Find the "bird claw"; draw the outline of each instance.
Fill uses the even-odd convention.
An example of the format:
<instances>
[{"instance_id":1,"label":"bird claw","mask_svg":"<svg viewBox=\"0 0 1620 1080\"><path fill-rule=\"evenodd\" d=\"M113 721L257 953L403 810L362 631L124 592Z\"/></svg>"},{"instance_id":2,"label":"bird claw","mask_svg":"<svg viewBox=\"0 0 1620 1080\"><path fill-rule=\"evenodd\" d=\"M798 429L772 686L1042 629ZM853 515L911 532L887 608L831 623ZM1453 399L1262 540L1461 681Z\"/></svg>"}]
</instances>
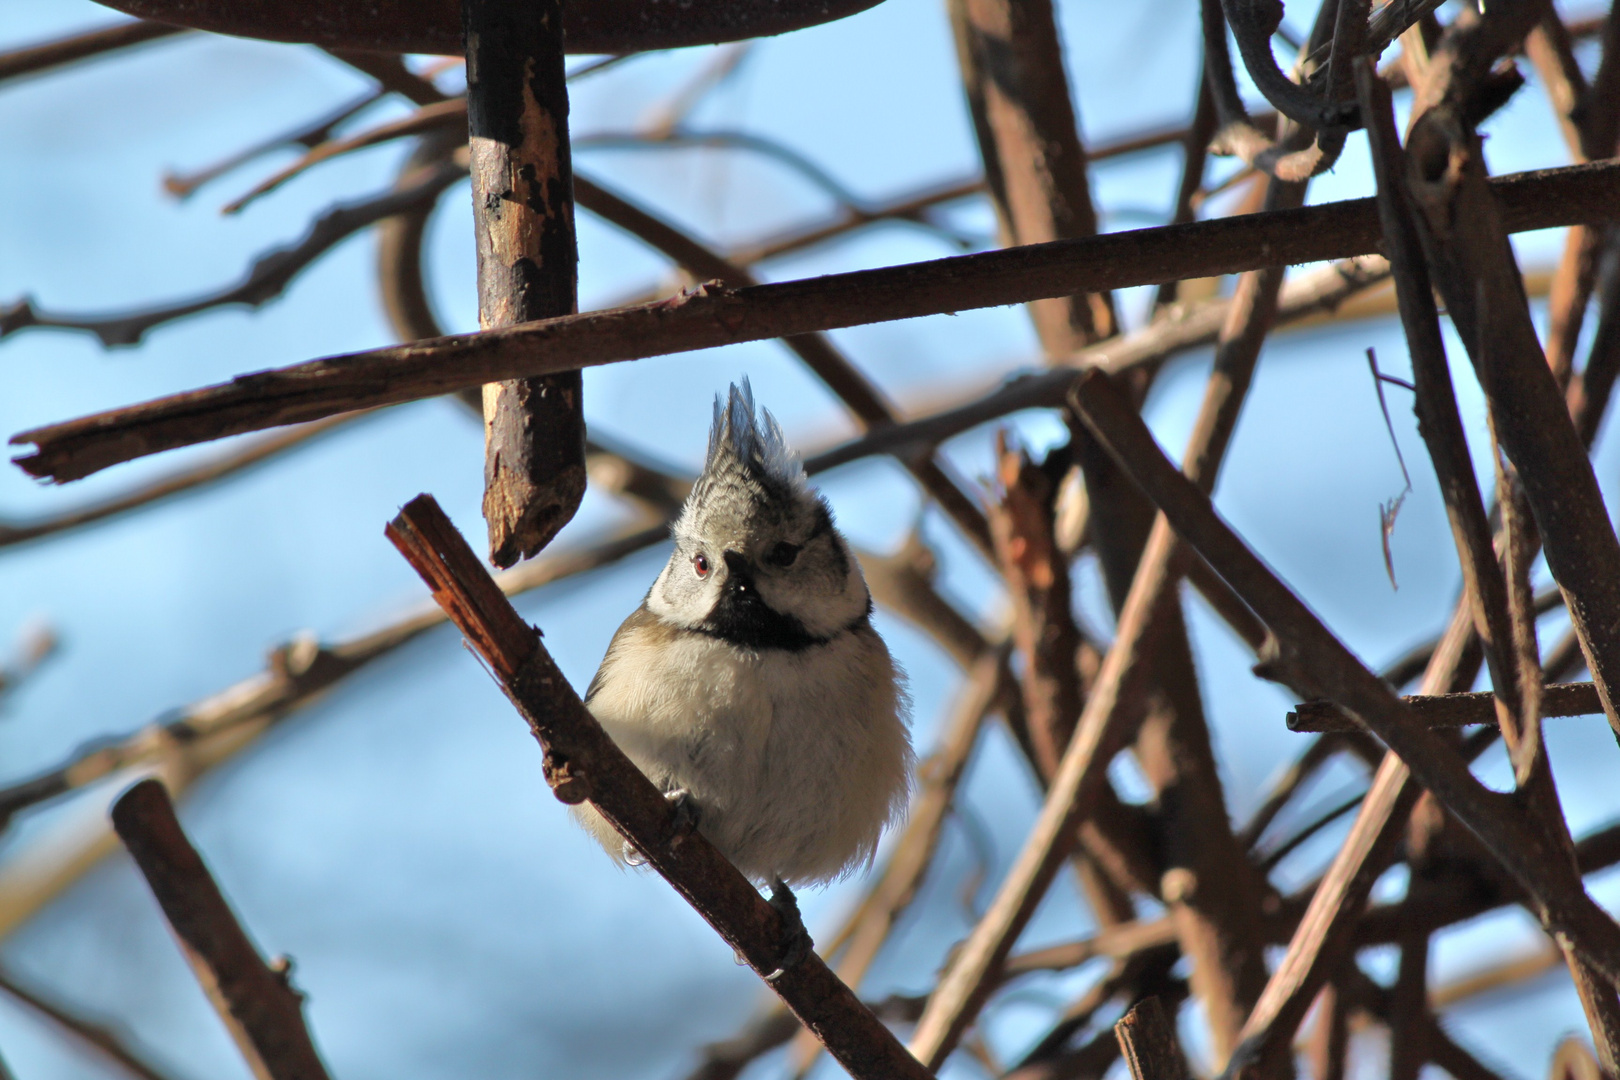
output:
<instances>
[{"instance_id":1,"label":"bird claw","mask_svg":"<svg viewBox=\"0 0 1620 1080\"><path fill-rule=\"evenodd\" d=\"M669 833L665 843L667 848L673 849L697 830L701 817L701 808L687 789L681 788L663 793L666 799L672 804L674 812ZM621 857L626 864L633 867L640 867L647 863L647 857L628 839L622 843Z\"/></svg>"},{"instance_id":2,"label":"bird claw","mask_svg":"<svg viewBox=\"0 0 1620 1080\"><path fill-rule=\"evenodd\" d=\"M674 812L667 846L674 848L697 830L701 820L701 807L686 788L679 788L665 793L665 798L672 804Z\"/></svg>"},{"instance_id":3,"label":"bird claw","mask_svg":"<svg viewBox=\"0 0 1620 1080\"><path fill-rule=\"evenodd\" d=\"M783 934L776 969L765 977L767 982L775 982L789 969L801 963L810 953L813 947L813 941L804 924L795 896L789 887L779 879L773 879L769 903L779 914L783 923Z\"/></svg>"}]
</instances>

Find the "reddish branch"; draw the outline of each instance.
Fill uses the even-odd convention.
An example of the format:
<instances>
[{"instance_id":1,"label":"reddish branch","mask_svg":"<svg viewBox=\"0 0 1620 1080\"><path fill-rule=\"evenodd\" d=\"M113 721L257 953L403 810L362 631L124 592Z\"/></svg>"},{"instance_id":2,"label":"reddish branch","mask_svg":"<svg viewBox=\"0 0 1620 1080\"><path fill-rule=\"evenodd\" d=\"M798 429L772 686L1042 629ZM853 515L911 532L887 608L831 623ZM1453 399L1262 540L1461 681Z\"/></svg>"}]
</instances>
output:
<instances>
[{"instance_id":1,"label":"reddish branch","mask_svg":"<svg viewBox=\"0 0 1620 1080\"><path fill-rule=\"evenodd\" d=\"M116 800L111 811L114 827L146 879L206 993L227 1026L255 1076L263 1080L326 1080L327 1075L302 1018L303 995L291 986L286 960L267 966L249 940L200 857L183 832L164 786L151 778L137 784Z\"/></svg>"},{"instance_id":2,"label":"reddish branch","mask_svg":"<svg viewBox=\"0 0 1620 1080\"><path fill-rule=\"evenodd\" d=\"M785 927L781 916L700 833L680 833L673 807L600 728L552 661L536 630L522 620L431 497L419 496L388 526L389 537L431 587L435 599L487 663L543 748L544 775L559 799L572 805L588 800L762 977L776 973ZM929 1074L812 951L803 961L776 975L768 984L854 1078L924 1078Z\"/></svg>"},{"instance_id":3,"label":"reddish branch","mask_svg":"<svg viewBox=\"0 0 1620 1080\"><path fill-rule=\"evenodd\" d=\"M1620 928L1586 893L1578 876L1551 853L1539 832L1524 821L1507 797L1490 791L1471 775L1458 753L1417 722L1385 683L1363 665L1217 516L1208 498L1164 456L1141 420L1099 373L1082 377L1073 399L1083 418L1171 522L1173 528L1225 578L1273 632L1275 644L1261 671L1310 697L1328 697L1360 719L1410 767L1415 777L1483 842L1532 899L1531 909L1551 932L1564 934L1578 953L1612 983L1620 982Z\"/></svg>"},{"instance_id":4,"label":"reddish branch","mask_svg":"<svg viewBox=\"0 0 1620 1080\"><path fill-rule=\"evenodd\" d=\"M122 461L192 443L371 406L420 399L508 378L529 377L649 356L888 320L1252 269L1260 266L1347 257L1378 247L1376 207L1366 199L1050 243L813 279L730 289L701 286L666 301L335 357L238 377L229 383L21 433L12 442L36 444L38 450L17 460L31 474L65 482ZM1491 182L1506 228L1514 231L1571 224L1603 215L1620 197L1620 164L1606 163L1521 174Z\"/></svg>"},{"instance_id":5,"label":"reddish branch","mask_svg":"<svg viewBox=\"0 0 1620 1080\"><path fill-rule=\"evenodd\" d=\"M1007 447L1004 432L997 443L998 494L989 515L999 565L1013 604L1014 638L1024 661L1021 679L1025 715L1042 775L1053 776L1081 711L1082 693L1076 660L1081 638L1072 617L1067 561L1057 549L1051 531L1056 482L1031 461L1022 449Z\"/></svg>"}]
</instances>

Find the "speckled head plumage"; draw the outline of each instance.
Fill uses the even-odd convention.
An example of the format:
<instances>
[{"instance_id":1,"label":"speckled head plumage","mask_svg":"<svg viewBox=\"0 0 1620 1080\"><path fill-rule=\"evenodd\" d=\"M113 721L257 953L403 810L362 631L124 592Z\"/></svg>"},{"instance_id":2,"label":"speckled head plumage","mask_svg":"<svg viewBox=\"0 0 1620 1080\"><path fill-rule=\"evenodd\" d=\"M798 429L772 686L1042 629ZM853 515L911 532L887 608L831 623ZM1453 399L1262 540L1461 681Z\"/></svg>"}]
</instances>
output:
<instances>
[{"instance_id":1,"label":"speckled head plumage","mask_svg":"<svg viewBox=\"0 0 1620 1080\"><path fill-rule=\"evenodd\" d=\"M798 455L787 446L778 423L768 410L757 411L750 384L746 376L740 386L733 384L725 401L716 395L704 467L689 496L674 529L677 534L713 534L719 529L741 534L751 527L758 516L787 516L801 511L805 502L822 502L809 492L807 478Z\"/></svg>"},{"instance_id":2,"label":"speckled head plumage","mask_svg":"<svg viewBox=\"0 0 1620 1080\"><path fill-rule=\"evenodd\" d=\"M673 527L676 551L648 597L648 607L666 621L688 628L760 643L806 643L827 637L867 614L871 602L858 566L835 527L828 503L810 487L800 459L788 446L773 415L757 408L747 378L716 400L704 468Z\"/></svg>"}]
</instances>

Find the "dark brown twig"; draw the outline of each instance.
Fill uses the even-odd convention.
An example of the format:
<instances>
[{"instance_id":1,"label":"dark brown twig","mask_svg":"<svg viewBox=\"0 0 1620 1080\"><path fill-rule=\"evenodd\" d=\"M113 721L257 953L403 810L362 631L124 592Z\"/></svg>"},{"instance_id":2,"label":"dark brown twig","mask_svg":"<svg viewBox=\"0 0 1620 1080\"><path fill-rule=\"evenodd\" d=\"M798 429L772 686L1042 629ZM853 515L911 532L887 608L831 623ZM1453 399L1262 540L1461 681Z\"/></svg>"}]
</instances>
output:
<instances>
[{"instance_id":1,"label":"dark brown twig","mask_svg":"<svg viewBox=\"0 0 1620 1080\"><path fill-rule=\"evenodd\" d=\"M188 173L167 172L162 180L165 191L179 199L186 199L207 183L279 149L300 146L312 148L327 141L336 127L381 99L386 91L380 88L373 88L338 108L289 130L259 141L212 164Z\"/></svg>"},{"instance_id":2,"label":"dark brown twig","mask_svg":"<svg viewBox=\"0 0 1620 1080\"><path fill-rule=\"evenodd\" d=\"M673 807L606 735L553 664L536 630L524 623L431 497L419 496L390 525L387 534L432 589L435 599L480 653L543 747L545 777L562 802L589 801L761 976L850 1073L857 1078L928 1076L926 1071L813 952L785 971L777 966L785 926L780 914L698 833L679 836Z\"/></svg>"},{"instance_id":3,"label":"dark brown twig","mask_svg":"<svg viewBox=\"0 0 1620 1080\"><path fill-rule=\"evenodd\" d=\"M1432 729L1458 728L1476 725L1491 725L1497 722L1493 692L1485 691L1432 696L1408 696L1401 699L1411 709L1416 721ZM1545 717L1570 717L1602 714L1602 705L1596 687L1590 683L1550 684L1542 687L1540 716ZM1286 715L1289 730L1299 732L1345 732L1362 730L1351 717L1329 702L1313 701L1302 703Z\"/></svg>"},{"instance_id":4,"label":"dark brown twig","mask_svg":"<svg viewBox=\"0 0 1620 1080\"><path fill-rule=\"evenodd\" d=\"M303 996L289 982L290 965L284 958L269 966L261 959L201 859L181 828L166 790L158 780L144 780L119 797L110 810L114 827L145 877L203 987L253 1071L262 1080L326 1080L328 1074L312 1042L303 1017Z\"/></svg>"},{"instance_id":5,"label":"dark brown twig","mask_svg":"<svg viewBox=\"0 0 1620 1080\"><path fill-rule=\"evenodd\" d=\"M1184 1080L1188 1073L1185 1061L1179 1049L1172 1024L1157 997L1147 997L1136 1005L1114 1025L1114 1032L1133 1080Z\"/></svg>"},{"instance_id":6,"label":"dark brown twig","mask_svg":"<svg viewBox=\"0 0 1620 1080\"><path fill-rule=\"evenodd\" d=\"M274 174L224 206L221 211L228 214L238 213L251 203L319 164L337 157L399 138L430 134L443 129L458 129L467 123L467 103L465 98L458 98L421 107L412 115L380 125L359 134L341 139L323 139L297 161Z\"/></svg>"},{"instance_id":7,"label":"dark brown twig","mask_svg":"<svg viewBox=\"0 0 1620 1080\"><path fill-rule=\"evenodd\" d=\"M434 396L507 378L526 378L648 356L896 319L1297 262L1332 259L1367 252L1379 243L1373 200L1353 201L1044 244L909 265L736 289L701 287L660 303L561 318L336 357L246 376L229 383L21 433L11 442L36 444L39 449L16 460L32 474L65 482L142 455L221 437L377 405ZM1620 164L1604 163L1506 177L1490 184L1508 229L1546 228L1602 215L1620 196Z\"/></svg>"}]
</instances>

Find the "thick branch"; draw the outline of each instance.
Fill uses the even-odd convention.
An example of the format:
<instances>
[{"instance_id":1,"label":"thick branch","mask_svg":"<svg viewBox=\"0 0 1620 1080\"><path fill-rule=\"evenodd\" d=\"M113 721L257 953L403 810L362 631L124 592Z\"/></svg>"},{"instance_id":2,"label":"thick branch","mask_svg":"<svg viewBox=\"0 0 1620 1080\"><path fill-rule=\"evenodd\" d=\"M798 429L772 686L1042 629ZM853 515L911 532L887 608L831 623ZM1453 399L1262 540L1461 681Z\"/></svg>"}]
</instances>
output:
<instances>
[{"instance_id":1,"label":"thick branch","mask_svg":"<svg viewBox=\"0 0 1620 1080\"><path fill-rule=\"evenodd\" d=\"M465 0L463 5L468 77L467 108L480 327L487 330L568 314L577 310L577 262L561 0ZM540 551L576 513L586 489L582 379L578 371L561 371L530 378L484 379L485 456L483 514L488 526L489 558L496 566L507 567Z\"/></svg>"},{"instance_id":2,"label":"thick branch","mask_svg":"<svg viewBox=\"0 0 1620 1080\"><path fill-rule=\"evenodd\" d=\"M351 354L239 377L228 383L22 433L11 441L39 446L18 462L33 475L68 481L135 457L215 438L367 407L434 396L501 379L526 378L612 362L847 326L1094 291L1365 253L1378 247L1376 208L1369 199L1064 241L887 268L737 289L700 287L656 304L545 320L509 328ZM1601 217L1620 197L1620 164L1605 163L1523 174L1491 182L1508 230L1543 228Z\"/></svg>"}]
</instances>

